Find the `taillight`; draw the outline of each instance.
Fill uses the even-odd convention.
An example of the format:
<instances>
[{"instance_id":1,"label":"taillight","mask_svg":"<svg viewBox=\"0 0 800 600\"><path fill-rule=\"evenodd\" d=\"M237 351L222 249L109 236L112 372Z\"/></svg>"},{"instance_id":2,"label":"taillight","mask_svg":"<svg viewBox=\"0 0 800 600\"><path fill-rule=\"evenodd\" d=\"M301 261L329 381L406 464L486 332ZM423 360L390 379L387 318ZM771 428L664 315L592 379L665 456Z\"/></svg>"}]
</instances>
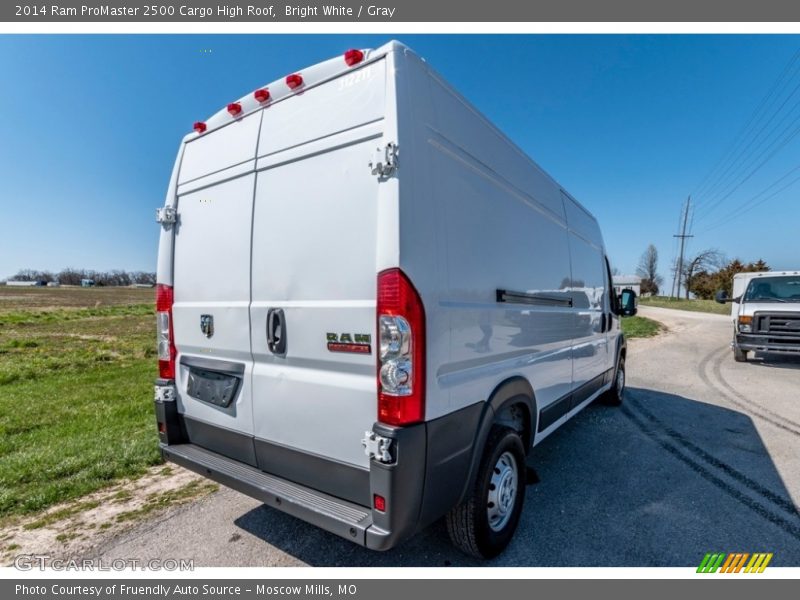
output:
<instances>
[{"instance_id":1,"label":"taillight","mask_svg":"<svg viewBox=\"0 0 800 600\"><path fill-rule=\"evenodd\" d=\"M242 108L241 104L237 102L234 102L227 105L227 110L231 116L237 116L242 112Z\"/></svg>"},{"instance_id":2,"label":"taillight","mask_svg":"<svg viewBox=\"0 0 800 600\"><path fill-rule=\"evenodd\" d=\"M377 324L379 344L378 353L378 420L389 425L407 425L424 420L425 406L425 323L424 308L418 293L401 269L389 269L378 274L377 307Z\"/></svg>"},{"instance_id":3,"label":"taillight","mask_svg":"<svg viewBox=\"0 0 800 600\"><path fill-rule=\"evenodd\" d=\"M175 366L176 350L174 342L172 319L172 310L174 299L173 288L167 285L157 284L156 290L157 332L159 377L163 379L175 379Z\"/></svg>"},{"instance_id":4,"label":"taillight","mask_svg":"<svg viewBox=\"0 0 800 600\"><path fill-rule=\"evenodd\" d=\"M206 123L197 121L199 122L194 123L193 127L194 131L200 134L204 133L206 131L207 127Z\"/></svg>"},{"instance_id":5,"label":"taillight","mask_svg":"<svg viewBox=\"0 0 800 600\"><path fill-rule=\"evenodd\" d=\"M270 99L270 93L267 88L263 88L255 91L253 95L256 100L260 103L264 103Z\"/></svg>"},{"instance_id":6,"label":"taillight","mask_svg":"<svg viewBox=\"0 0 800 600\"><path fill-rule=\"evenodd\" d=\"M303 85L303 79L301 75L297 74L290 74L285 79L287 86L291 89L295 89Z\"/></svg>"},{"instance_id":7,"label":"taillight","mask_svg":"<svg viewBox=\"0 0 800 600\"><path fill-rule=\"evenodd\" d=\"M353 66L359 63L363 60L364 56L363 51L356 49L352 49L345 52L344 57L345 62L349 66Z\"/></svg>"}]
</instances>

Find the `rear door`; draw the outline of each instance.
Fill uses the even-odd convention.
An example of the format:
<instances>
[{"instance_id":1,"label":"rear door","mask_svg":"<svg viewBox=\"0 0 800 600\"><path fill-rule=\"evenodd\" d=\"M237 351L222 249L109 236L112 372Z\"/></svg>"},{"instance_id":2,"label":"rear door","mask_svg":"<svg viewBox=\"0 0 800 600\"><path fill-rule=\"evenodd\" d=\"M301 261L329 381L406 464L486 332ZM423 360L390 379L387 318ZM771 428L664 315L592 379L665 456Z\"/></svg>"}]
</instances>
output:
<instances>
[{"instance_id":1,"label":"rear door","mask_svg":"<svg viewBox=\"0 0 800 600\"><path fill-rule=\"evenodd\" d=\"M302 93L265 111L260 140L253 223L251 335L254 363L252 383L254 432L259 465L270 471L279 456L316 455L352 466L369 466L360 441L376 420L375 313L378 178L370 173L369 162L375 147L382 145L385 86L384 60Z\"/></svg>"},{"instance_id":2,"label":"rear door","mask_svg":"<svg viewBox=\"0 0 800 600\"><path fill-rule=\"evenodd\" d=\"M174 265L174 329L178 358L176 376L182 413L187 417L187 426L199 428L204 423L241 433L252 434L251 385L252 362L249 320L251 237L253 200L255 185L254 166L260 111L186 143L179 174L178 207L179 220L175 230ZM195 377L202 375L219 379L224 372L232 373L237 382L228 406L222 398L199 399L202 382ZM202 440L201 432L195 429L191 438Z\"/></svg>"}]
</instances>

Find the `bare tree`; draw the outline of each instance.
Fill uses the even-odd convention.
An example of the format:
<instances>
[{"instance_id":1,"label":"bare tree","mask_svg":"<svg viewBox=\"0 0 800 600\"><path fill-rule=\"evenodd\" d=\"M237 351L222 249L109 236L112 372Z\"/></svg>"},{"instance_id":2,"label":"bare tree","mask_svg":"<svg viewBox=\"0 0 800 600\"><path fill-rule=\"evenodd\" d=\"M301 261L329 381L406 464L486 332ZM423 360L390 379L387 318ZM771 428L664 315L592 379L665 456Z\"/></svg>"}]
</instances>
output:
<instances>
[{"instance_id":1,"label":"bare tree","mask_svg":"<svg viewBox=\"0 0 800 600\"><path fill-rule=\"evenodd\" d=\"M641 284L641 289L642 293L657 294L663 281L662 277L658 274L658 252L656 247L651 243L642 255L636 270L636 274L642 279Z\"/></svg>"},{"instance_id":2,"label":"bare tree","mask_svg":"<svg viewBox=\"0 0 800 600\"><path fill-rule=\"evenodd\" d=\"M707 249L697 253L695 256L689 259L684 263L682 276L685 288L685 296L688 300L690 291L693 286L695 277L700 273L704 273L718 270L725 262L725 258L723 254L716 249Z\"/></svg>"}]
</instances>

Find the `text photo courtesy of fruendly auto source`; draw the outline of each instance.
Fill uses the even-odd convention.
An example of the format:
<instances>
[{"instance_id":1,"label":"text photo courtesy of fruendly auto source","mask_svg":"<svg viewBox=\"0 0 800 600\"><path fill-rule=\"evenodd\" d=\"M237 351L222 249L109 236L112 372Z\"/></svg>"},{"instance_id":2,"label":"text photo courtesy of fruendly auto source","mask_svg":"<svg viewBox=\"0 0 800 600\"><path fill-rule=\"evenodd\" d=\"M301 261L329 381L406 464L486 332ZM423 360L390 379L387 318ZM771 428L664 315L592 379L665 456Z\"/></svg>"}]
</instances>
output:
<instances>
[{"instance_id":1,"label":"text photo courtesy of fruendly auto source","mask_svg":"<svg viewBox=\"0 0 800 600\"><path fill-rule=\"evenodd\" d=\"M0 279L0 563L34 569L32 557L207 566L673 566L703 571L762 572L769 567L800 565L800 403L800 138L800 37L771 35L392 35L80 35L0 36L0 61L7 93L0 95Z\"/></svg>"}]
</instances>

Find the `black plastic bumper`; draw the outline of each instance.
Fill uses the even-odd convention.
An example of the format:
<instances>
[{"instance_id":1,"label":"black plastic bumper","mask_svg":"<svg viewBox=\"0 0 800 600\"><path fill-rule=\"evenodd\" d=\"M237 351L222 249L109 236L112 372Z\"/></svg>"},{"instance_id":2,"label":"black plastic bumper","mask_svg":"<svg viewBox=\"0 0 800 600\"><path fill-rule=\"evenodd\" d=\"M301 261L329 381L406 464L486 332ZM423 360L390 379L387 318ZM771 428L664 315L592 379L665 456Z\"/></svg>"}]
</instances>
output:
<instances>
[{"instance_id":1,"label":"black plastic bumper","mask_svg":"<svg viewBox=\"0 0 800 600\"><path fill-rule=\"evenodd\" d=\"M178 412L174 389L172 381L157 380L155 407L162 457L255 498L268 505L374 550L388 550L440 517L459 501L466 490L472 464L480 454L476 442L481 420L486 416L485 403L480 402L435 420L404 427L391 427L376 422L372 429L377 435L391 439L391 461L385 464L372 458L368 471L321 457L282 447L236 432L186 417ZM375 495L385 500L385 510L373 509ZM172 394L158 393L165 388L172 388Z\"/></svg>"},{"instance_id":2,"label":"black plastic bumper","mask_svg":"<svg viewBox=\"0 0 800 600\"><path fill-rule=\"evenodd\" d=\"M736 346L740 349L746 351L753 351L769 353L800 354L800 337L788 337L770 336L755 334L744 334L740 333L736 335Z\"/></svg>"},{"instance_id":3,"label":"black plastic bumper","mask_svg":"<svg viewBox=\"0 0 800 600\"><path fill-rule=\"evenodd\" d=\"M307 455L307 463L298 468L297 461L303 458L294 457L293 471L313 474L302 481L294 481L260 468L258 463L267 460L259 453L254 465L241 459L241 438L222 446L220 442L230 439L230 431L218 429L212 446L208 432L213 426L204 424L203 436L197 435L197 422L183 417L177 410L177 402L156 399L155 409L163 458L259 500L270 506L313 524L325 530L375 550L387 550L414 534L418 526L425 482L426 424L400 428L387 428L376 424L375 430L382 436L392 438L392 463L386 464L371 460L368 482L364 481L365 490L350 495L371 501L376 494L385 499L385 510L381 511L321 490L324 481L331 471L341 467L341 463L326 461L317 456Z\"/></svg>"},{"instance_id":4,"label":"black plastic bumper","mask_svg":"<svg viewBox=\"0 0 800 600\"><path fill-rule=\"evenodd\" d=\"M366 533L372 526L372 517L369 509L265 473L257 468L223 456L190 443L171 445L161 445L162 456L166 459L229 487L259 500L272 507L310 523L330 532L360 544L365 545Z\"/></svg>"}]
</instances>

